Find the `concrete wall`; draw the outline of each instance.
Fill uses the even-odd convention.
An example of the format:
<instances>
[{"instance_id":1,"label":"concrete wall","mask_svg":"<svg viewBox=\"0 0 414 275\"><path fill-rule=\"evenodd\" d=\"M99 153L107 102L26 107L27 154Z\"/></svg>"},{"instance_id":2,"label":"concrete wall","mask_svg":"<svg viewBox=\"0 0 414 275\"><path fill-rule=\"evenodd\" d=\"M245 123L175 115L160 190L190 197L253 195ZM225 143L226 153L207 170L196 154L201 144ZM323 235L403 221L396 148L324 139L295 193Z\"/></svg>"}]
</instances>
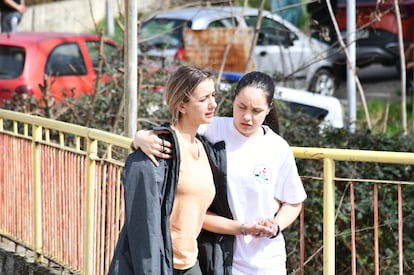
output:
<instances>
[{"instance_id":1,"label":"concrete wall","mask_svg":"<svg viewBox=\"0 0 414 275\"><path fill-rule=\"evenodd\" d=\"M69 0L67 1L63 1L29 7L24 14L21 23L19 27L19 31L33 31L76 32L74 33L88 32L94 29L94 21L98 22L105 19L107 0ZM120 0L112 0L112 13L115 18L119 15L119 11L124 14L124 1ZM156 0L144 0L146 1L137 0L138 10L140 12L148 12L154 4Z\"/></svg>"},{"instance_id":2,"label":"concrete wall","mask_svg":"<svg viewBox=\"0 0 414 275\"><path fill-rule=\"evenodd\" d=\"M3 275L55 275L74 274L57 266L50 262L44 263L35 263L35 254L32 252L21 246L17 245L12 241L8 239L4 238L0 236L0 274Z\"/></svg>"}]
</instances>

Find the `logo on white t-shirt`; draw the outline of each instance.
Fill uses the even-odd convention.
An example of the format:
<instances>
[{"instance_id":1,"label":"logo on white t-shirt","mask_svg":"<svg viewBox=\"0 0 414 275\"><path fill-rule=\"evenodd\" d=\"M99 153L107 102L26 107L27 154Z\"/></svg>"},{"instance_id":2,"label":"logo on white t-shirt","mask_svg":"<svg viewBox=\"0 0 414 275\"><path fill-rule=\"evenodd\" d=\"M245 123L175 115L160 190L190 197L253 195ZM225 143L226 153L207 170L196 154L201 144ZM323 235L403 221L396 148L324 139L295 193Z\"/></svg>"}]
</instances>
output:
<instances>
[{"instance_id":1,"label":"logo on white t-shirt","mask_svg":"<svg viewBox=\"0 0 414 275\"><path fill-rule=\"evenodd\" d=\"M259 183L260 184L268 184L271 177L271 173L270 168L264 165L257 165L254 169L254 176L255 182Z\"/></svg>"}]
</instances>

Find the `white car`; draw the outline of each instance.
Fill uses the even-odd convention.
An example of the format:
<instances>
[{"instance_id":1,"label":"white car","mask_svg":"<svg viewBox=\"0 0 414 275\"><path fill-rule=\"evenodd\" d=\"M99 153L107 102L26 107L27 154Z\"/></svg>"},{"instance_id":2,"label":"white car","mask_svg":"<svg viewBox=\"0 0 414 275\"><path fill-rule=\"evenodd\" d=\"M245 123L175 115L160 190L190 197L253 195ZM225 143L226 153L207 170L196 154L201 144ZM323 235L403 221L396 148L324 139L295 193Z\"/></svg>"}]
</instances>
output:
<instances>
[{"instance_id":1,"label":"white car","mask_svg":"<svg viewBox=\"0 0 414 275\"><path fill-rule=\"evenodd\" d=\"M329 46L306 35L295 26L268 11L263 11L261 27L254 53L255 70L270 73L280 85L303 89L326 95L333 95L336 88L336 79L332 60L327 57ZM171 10L154 14L147 19L143 20L141 31L138 38L140 55L152 58L157 57L166 62L170 62L175 58L185 58L183 31L186 27L195 30L203 30L211 28L248 27L255 29L259 13L259 9L224 6L213 6L211 7L197 7Z\"/></svg>"},{"instance_id":2,"label":"white car","mask_svg":"<svg viewBox=\"0 0 414 275\"><path fill-rule=\"evenodd\" d=\"M282 102L295 113L299 112L304 113L319 121L320 121L319 126L322 129L326 127L343 128L344 124L343 110L342 105L339 99L335 97L317 94L307 91L277 86L275 92L274 98Z\"/></svg>"}]
</instances>

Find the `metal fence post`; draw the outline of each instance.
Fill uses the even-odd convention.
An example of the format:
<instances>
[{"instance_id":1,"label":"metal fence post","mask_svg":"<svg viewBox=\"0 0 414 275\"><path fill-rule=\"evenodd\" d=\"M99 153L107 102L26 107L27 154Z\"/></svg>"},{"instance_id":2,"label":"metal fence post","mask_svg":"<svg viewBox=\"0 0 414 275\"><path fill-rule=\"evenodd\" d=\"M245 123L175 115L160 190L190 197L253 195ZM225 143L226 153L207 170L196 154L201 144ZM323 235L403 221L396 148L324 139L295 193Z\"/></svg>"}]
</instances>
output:
<instances>
[{"instance_id":1,"label":"metal fence post","mask_svg":"<svg viewBox=\"0 0 414 275\"><path fill-rule=\"evenodd\" d=\"M87 143L87 149L86 172L86 219L85 230L86 234L85 243L85 261L84 266L85 270L84 275L94 275L94 267L95 259L94 254L95 232L95 197L96 175L96 160L97 156L98 144L97 140L92 139L88 138Z\"/></svg>"},{"instance_id":2,"label":"metal fence post","mask_svg":"<svg viewBox=\"0 0 414 275\"><path fill-rule=\"evenodd\" d=\"M323 275L335 275L335 185L334 181L335 173L335 164L334 160L329 158L324 158L324 177L323 198L324 204L323 221L324 219L323 226Z\"/></svg>"},{"instance_id":3,"label":"metal fence post","mask_svg":"<svg viewBox=\"0 0 414 275\"><path fill-rule=\"evenodd\" d=\"M42 239L42 197L41 174L41 146L40 142L42 139L42 126L33 125L32 136L32 148L33 160L32 158L34 192L34 249L36 253L36 260L40 262L42 259L43 242Z\"/></svg>"}]
</instances>

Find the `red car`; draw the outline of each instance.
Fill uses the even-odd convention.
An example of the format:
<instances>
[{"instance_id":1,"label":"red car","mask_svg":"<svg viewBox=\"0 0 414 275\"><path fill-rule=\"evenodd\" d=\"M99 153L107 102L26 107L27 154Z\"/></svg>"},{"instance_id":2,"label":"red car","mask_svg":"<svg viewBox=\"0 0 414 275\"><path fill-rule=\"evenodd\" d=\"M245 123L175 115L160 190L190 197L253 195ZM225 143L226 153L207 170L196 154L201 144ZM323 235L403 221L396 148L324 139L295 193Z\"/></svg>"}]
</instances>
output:
<instances>
[{"instance_id":1,"label":"red car","mask_svg":"<svg viewBox=\"0 0 414 275\"><path fill-rule=\"evenodd\" d=\"M77 96L83 93L93 93L97 75L100 40L100 35L86 34L23 32L15 33L0 33L0 99L12 99L14 93L21 94L25 93L36 98L43 98L43 93L39 85L47 84L47 89L54 98L59 101L68 96ZM119 61L118 55L120 47L114 41L104 38L104 73L102 79L103 83L108 79L111 73L109 70L115 62Z\"/></svg>"}]
</instances>

